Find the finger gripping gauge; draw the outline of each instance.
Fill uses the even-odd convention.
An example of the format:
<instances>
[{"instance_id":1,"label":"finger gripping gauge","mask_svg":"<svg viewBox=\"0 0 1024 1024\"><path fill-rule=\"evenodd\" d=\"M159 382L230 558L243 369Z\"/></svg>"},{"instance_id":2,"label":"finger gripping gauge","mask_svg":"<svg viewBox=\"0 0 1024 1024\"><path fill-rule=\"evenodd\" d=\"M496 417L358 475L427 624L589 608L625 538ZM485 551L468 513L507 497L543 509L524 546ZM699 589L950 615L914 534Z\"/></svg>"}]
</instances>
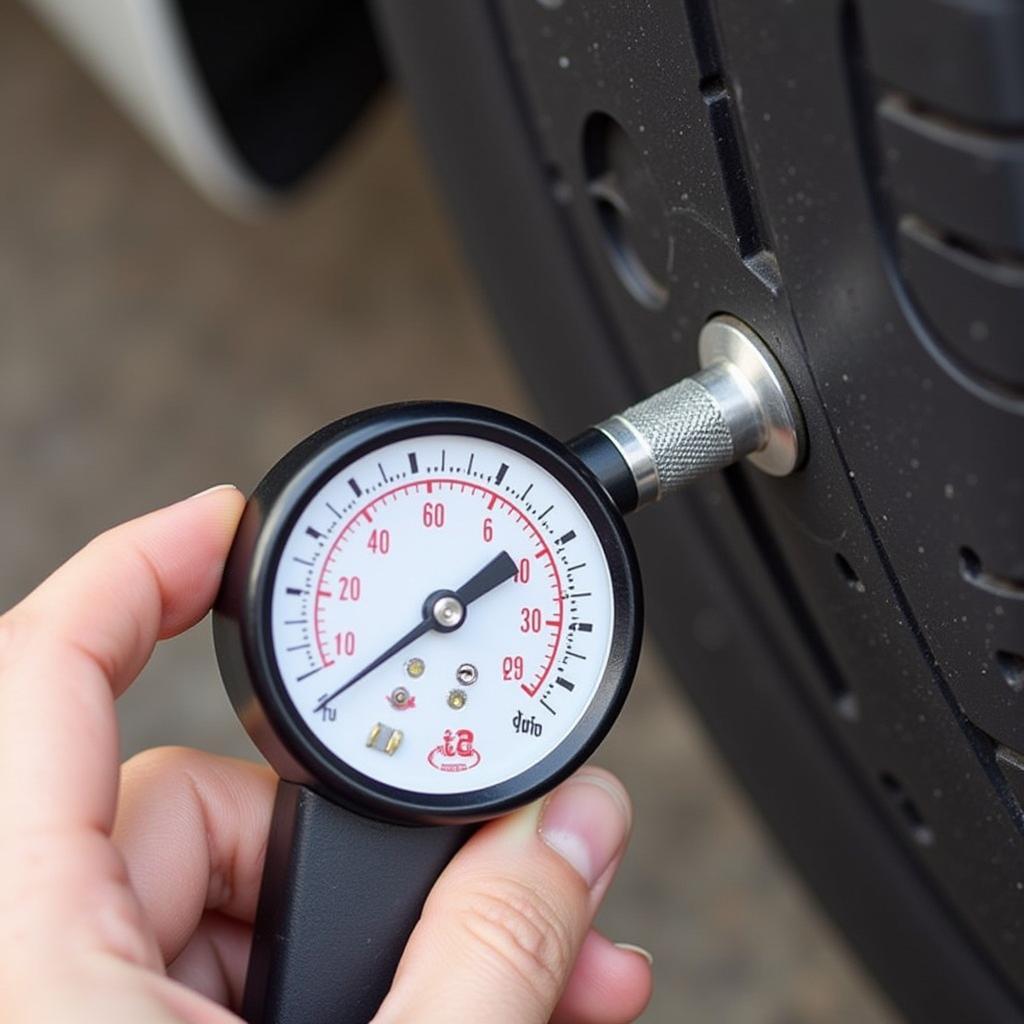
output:
<instances>
[{"instance_id":1,"label":"finger gripping gauge","mask_svg":"<svg viewBox=\"0 0 1024 1024\"><path fill-rule=\"evenodd\" d=\"M217 659L232 703L255 743L280 776L242 1010L252 1024L365 1024L380 1006L422 905L436 878L476 825L546 794L592 754L620 711L635 672L643 624L639 571L622 515L745 456L770 474L785 475L799 466L807 449L802 416L781 368L753 331L735 318L717 317L706 325L700 339L701 371L563 444L529 424L491 409L453 403L415 403L368 410L327 426L290 451L257 486L242 516L213 613Z\"/></svg>"}]
</instances>

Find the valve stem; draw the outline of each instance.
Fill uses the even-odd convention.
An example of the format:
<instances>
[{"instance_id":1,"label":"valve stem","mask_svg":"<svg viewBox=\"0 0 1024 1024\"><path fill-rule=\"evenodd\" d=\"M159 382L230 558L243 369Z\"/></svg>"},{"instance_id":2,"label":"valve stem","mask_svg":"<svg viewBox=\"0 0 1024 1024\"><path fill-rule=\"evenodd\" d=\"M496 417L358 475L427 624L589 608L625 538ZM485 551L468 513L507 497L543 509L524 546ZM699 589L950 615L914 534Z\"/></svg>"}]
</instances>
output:
<instances>
[{"instance_id":1,"label":"valve stem","mask_svg":"<svg viewBox=\"0 0 1024 1024\"><path fill-rule=\"evenodd\" d=\"M753 329L733 316L723 315L711 319L701 331L698 347L701 370L600 423L570 443L573 449L599 478L624 513L657 500L692 481L746 458L760 470L775 476L787 476L801 465L806 455L806 432L800 406L778 362Z\"/></svg>"}]
</instances>

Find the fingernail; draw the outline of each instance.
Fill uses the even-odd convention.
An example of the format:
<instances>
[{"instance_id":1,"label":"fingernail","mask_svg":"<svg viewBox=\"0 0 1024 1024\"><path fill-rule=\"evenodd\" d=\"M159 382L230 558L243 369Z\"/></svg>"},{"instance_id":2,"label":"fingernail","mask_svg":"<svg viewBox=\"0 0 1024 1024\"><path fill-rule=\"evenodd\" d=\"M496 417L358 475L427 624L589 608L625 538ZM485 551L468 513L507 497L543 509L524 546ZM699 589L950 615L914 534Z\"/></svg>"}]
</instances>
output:
<instances>
[{"instance_id":1,"label":"fingernail","mask_svg":"<svg viewBox=\"0 0 1024 1024\"><path fill-rule=\"evenodd\" d=\"M630 823L628 804L622 791L605 776L584 771L560 786L549 798L543 810L540 825L540 835L544 842L574 867L591 888L601 876L624 844Z\"/></svg>"},{"instance_id":2,"label":"fingernail","mask_svg":"<svg viewBox=\"0 0 1024 1024\"><path fill-rule=\"evenodd\" d=\"M223 490L232 490L236 489L235 484L225 483L221 483L207 488L191 496L185 500L189 501L198 499L206 496L212 493Z\"/></svg>"},{"instance_id":3,"label":"fingernail","mask_svg":"<svg viewBox=\"0 0 1024 1024\"><path fill-rule=\"evenodd\" d=\"M647 961L649 965L653 965L654 959L652 954L646 949L638 945L628 943L618 942L614 945L620 949L636 954L642 957Z\"/></svg>"}]
</instances>

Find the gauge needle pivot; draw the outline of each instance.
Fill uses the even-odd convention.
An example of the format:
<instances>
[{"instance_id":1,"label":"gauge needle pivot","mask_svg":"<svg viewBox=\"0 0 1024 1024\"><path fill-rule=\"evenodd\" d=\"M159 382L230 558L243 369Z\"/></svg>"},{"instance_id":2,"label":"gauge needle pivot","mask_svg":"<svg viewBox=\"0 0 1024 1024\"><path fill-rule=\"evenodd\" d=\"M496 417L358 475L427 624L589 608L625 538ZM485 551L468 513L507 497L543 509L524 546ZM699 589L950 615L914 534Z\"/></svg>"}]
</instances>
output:
<instances>
[{"instance_id":1,"label":"gauge needle pivot","mask_svg":"<svg viewBox=\"0 0 1024 1024\"><path fill-rule=\"evenodd\" d=\"M517 574L517 564L504 549L455 591L436 591L429 596L424 605L423 619L407 633L340 687L322 699L313 711L317 714L340 695L420 637L431 631L450 632L461 626L468 606Z\"/></svg>"}]
</instances>

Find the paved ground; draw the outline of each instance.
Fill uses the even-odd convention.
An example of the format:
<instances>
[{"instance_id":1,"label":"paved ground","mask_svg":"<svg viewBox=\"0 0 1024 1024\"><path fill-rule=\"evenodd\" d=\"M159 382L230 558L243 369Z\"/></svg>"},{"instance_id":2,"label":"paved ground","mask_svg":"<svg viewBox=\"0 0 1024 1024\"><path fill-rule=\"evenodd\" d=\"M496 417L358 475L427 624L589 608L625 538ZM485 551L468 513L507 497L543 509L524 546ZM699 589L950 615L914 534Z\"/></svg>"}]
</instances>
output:
<instances>
[{"instance_id":1,"label":"paved ground","mask_svg":"<svg viewBox=\"0 0 1024 1024\"><path fill-rule=\"evenodd\" d=\"M0 460L8 484L0 492L0 533L5 539L0 607L6 607L95 532L124 518L222 480L249 487L278 455L321 423L368 404L414 396L468 398L526 413L530 405L465 274L399 102L389 99L299 199L262 224L242 224L208 207L156 155L22 10L0 7L0 218ZM650 645L630 705L598 759L626 778L639 808L634 844L601 922L613 938L646 944L655 954L659 990L645 1020L765 1024L884 1022L893 1018L769 844L674 690ZM255 756L220 691L206 622L184 637L164 645L121 706L125 754L159 743L185 743L216 751Z\"/></svg>"}]
</instances>

